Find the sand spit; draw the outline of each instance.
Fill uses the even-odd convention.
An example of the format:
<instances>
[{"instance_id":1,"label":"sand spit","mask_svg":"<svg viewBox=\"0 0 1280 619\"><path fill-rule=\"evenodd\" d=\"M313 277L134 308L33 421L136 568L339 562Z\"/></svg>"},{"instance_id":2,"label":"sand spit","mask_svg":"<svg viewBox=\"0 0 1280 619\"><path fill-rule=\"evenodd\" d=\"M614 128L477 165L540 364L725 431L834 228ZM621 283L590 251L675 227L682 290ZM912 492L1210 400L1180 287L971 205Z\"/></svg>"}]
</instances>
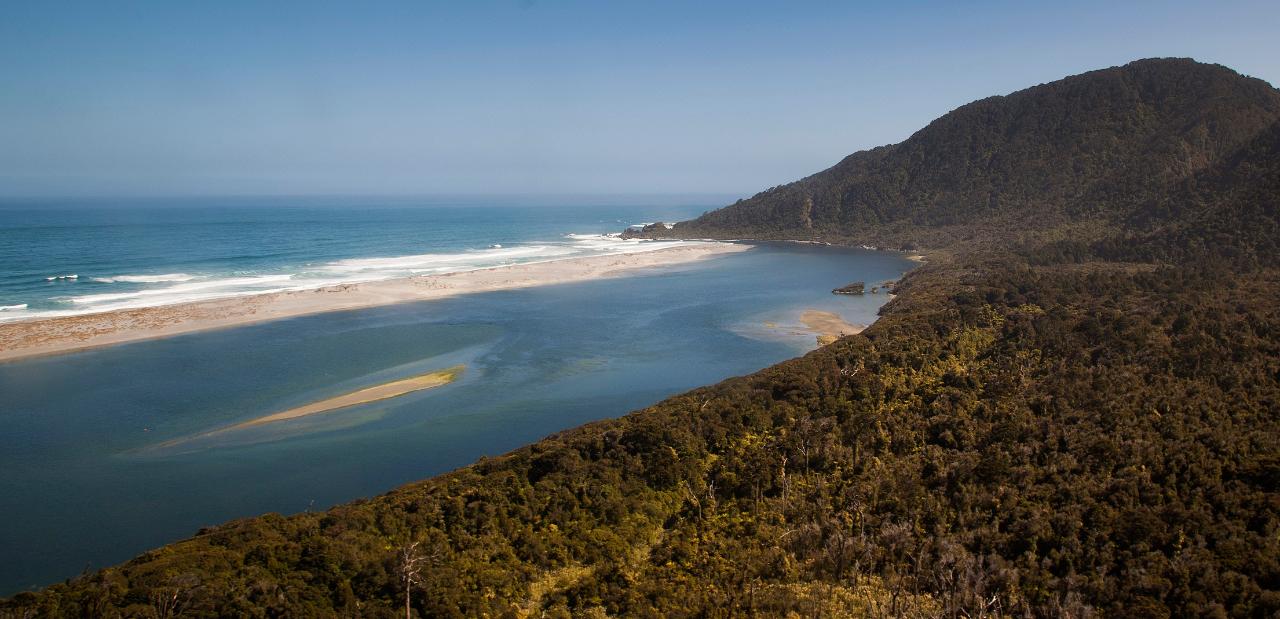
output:
<instances>
[{"instance_id":1,"label":"sand spit","mask_svg":"<svg viewBox=\"0 0 1280 619\"><path fill-rule=\"evenodd\" d=\"M751 249L746 245L726 243L704 243L637 253L586 257L513 265L445 274L349 284L315 289L290 291L62 317L0 322L0 361L75 351L89 348L237 326L297 316L443 298L463 294L577 282L624 275L631 271L673 265Z\"/></svg>"}]
</instances>

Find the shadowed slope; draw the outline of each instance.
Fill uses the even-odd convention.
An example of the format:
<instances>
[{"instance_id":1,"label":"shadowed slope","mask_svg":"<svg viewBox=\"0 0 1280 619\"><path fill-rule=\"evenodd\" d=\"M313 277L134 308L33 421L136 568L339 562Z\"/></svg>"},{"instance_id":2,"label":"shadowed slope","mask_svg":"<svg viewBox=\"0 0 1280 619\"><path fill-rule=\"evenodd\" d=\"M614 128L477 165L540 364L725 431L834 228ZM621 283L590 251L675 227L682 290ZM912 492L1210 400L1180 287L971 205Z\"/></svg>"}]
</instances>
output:
<instances>
[{"instance_id":1,"label":"shadowed slope","mask_svg":"<svg viewBox=\"0 0 1280 619\"><path fill-rule=\"evenodd\" d=\"M989 241L998 236L1040 234L1060 228L1091 232L1126 215L1134 208L1234 151L1280 117L1280 94L1261 80L1243 77L1227 68L1181 59L1152 59L1088 73L965 105L938 119L903 142L853 154L831 168L665 230L650 230L648 236L777 238L843 240L893 247L938 246L959 242Z\"/></svg>"}]
</instances>

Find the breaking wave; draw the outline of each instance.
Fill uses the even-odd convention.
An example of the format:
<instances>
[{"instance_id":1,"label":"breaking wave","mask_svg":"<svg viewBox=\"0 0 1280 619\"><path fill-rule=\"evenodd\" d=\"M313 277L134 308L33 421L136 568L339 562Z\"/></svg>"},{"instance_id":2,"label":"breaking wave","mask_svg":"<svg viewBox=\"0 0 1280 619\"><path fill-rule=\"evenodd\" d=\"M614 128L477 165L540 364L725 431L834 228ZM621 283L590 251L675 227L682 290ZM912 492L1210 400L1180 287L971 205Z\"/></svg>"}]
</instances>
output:
<instances>
[{"instance_id":1,"label":"breaking wave","mask_svg":"<svg viewBox=\"0 0 1280 619\"><path fill-rule=\"evenodd\" d=\"M109 277L94 277L93 281L101 283L150 283L173 282L181 282L190 281L198 276L181 273L169 273L171 274L147 275L121 275Z\"/></svg>"},{"instance_id":2,"label":"breaking wave","mask_svg":"<svg viewBox=\"0 0 1280 619\"><path fill-rule=\"evenodd\" d=\"M352 258L291 268L287 272L200 274L178 273L117 275L92 278L94 293L53 297L48 307L31 310L25 305L0 306L0 321L73 315L299 290L395 278L460 272L519 264L535 263L581 257L638 253L691 244L691 242L623 239L617 234L569 234L557 240L506 245L496 243L472 250L380 257ZM49 281L79 279L76 274L48 277Z\"/></svg>"}]
</instances>

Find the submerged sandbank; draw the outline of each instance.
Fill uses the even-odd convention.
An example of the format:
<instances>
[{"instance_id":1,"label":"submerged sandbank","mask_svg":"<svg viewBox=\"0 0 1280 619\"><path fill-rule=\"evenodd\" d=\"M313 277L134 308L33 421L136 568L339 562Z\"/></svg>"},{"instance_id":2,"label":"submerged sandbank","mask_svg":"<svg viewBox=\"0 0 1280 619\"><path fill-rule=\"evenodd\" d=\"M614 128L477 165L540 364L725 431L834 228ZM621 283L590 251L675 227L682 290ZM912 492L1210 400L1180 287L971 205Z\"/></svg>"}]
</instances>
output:
<instances>
[{"instance_id":1,"label":"submerged sandbank","mask_svg":"<svg viewBox=\"0 0 1280 619\"><path fill-rule=\"evenodd\" d=\"M356 405L369 403L392 398L418 391L430 389L452 383L463 371L465 366L459 365L444 370L440 370L363 389L258 418L226 428L227 432L331 411Z\"/></svg>"},{"instance_id":2,"label":"submerged sandbank","mask_svg":"<svg viewBox=\"0 0 1280 619\"><path fill-rule=\"evenodd\" d=\"M677 264L750 249L746 245L710 242L637 253L585 257L497 267L469 271L348 284L305 290L288 291L88 314L0 323L0 361L75 351L90 348L312 314L443 298L463 294L576 282L622 275L629 271Z\"/></svg>"},{"instance_id":3,"label":"submerged sandbank","mask_svg":"<svg viewBox=\"0 0 1280 619\"><path fill-rule=\"evenodd\" d=\"M361 389L229 426L194 435L166 441L149 447L148 451L168 449L200 439L207 439L242 430L334 411L359 405L372 403L443 386L454 382L466 368L462 364L442 370L438 370Z\"/></svg>"},{"instance_id":4,"label":"submerged sandbank","mask_svg":"<svg viewBox=\"0 0 1280 619\"><path fill-rule=\"evenodd\" d=\"M838 315L831 312L809 309L802 313L800 319L807 329L817 334L818 345L823 346L831 343L843 336L857 334L866 328L862 325L856 325L848 322Z\"/></svg>"},{"instance_id":5,"label":"submerged sandbank","mask_svg":"<svg viewBox=\"0 0 1280 619\"><path fill-rule=\"evenodd\" d=\"M781 323L774 321L763 321L763 327L768 331L793 336L816 336L817 346L824 346L833 342L843 336L857 334L865 330L865 326L847 322L844 318L833 312L808 308L799 312L798 323L789 321ZM796 314L790 313L793 320ZM747 330L749 338L751 331Z\"/></svg>"}]
</instances>

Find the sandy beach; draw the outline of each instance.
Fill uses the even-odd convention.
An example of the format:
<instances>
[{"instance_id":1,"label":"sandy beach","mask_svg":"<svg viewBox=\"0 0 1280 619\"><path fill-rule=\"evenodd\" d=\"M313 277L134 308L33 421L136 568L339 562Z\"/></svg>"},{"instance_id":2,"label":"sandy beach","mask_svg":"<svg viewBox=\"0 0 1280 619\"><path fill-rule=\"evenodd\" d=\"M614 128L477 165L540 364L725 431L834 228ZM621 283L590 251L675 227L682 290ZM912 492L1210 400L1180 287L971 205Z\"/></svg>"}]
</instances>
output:
<instances>
[{"instance_id":1,"label":"sandy beach","mask_svg":"<svg viewBox=\"0 0 1280 619\"><path fill-rule=\"evenodd\" d=\"M705 243L637 253L586 257L506 266L446 274L395 279L318 288L61 317L0 323L0 361L75 351L90 348L313 314L444 298L464 294L577 282L619 276L638 270L673 265L748 250L750 246L728 243Z\"/></svg>"}]
</instances>

